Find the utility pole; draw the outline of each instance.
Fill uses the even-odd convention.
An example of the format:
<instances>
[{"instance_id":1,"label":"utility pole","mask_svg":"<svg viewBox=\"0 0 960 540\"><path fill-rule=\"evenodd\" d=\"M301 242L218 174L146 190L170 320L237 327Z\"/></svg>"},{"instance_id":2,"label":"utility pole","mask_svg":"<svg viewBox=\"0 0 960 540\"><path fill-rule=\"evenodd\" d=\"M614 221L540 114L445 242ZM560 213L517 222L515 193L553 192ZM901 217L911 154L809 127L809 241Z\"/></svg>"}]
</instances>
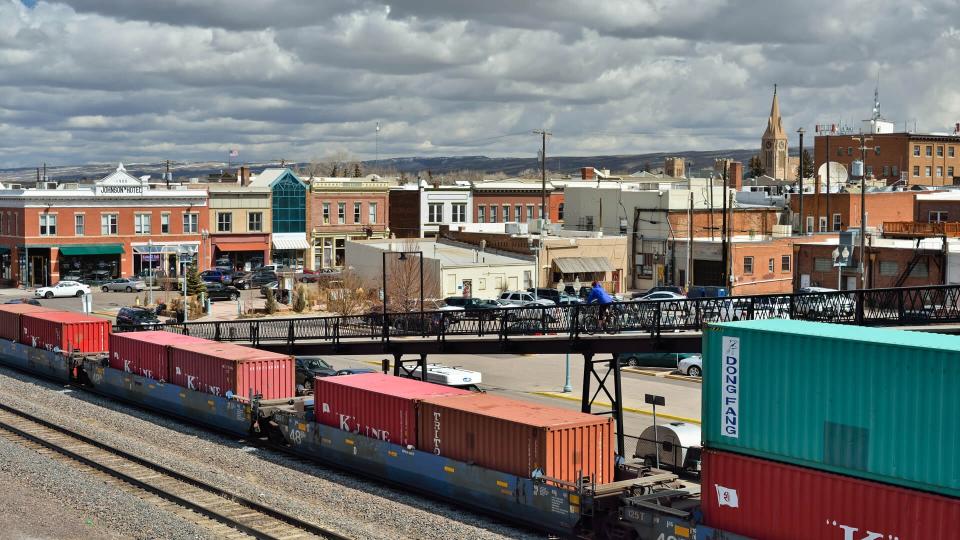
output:
<instances>
[{"instance_id":1,"label":"utility pole","mask_svg":"<svg viewBox=\"0 0 960 540\"><path fill-rule=\"evenodd\" d=\"M694 259L693 254L693 221L694 199L693 191L690 189L689 198L688 223L688 244L686 282L686 291L689 293L694 283L693 274L693 264ZM711 209L711 217L712 215L712 207Z\"/></svg>"},{"instance_id":2,"label":"utility pole","mask_svg":"<svg viewBox=\"0 0 960 540\"><path fill-rule=\"evenodd\" d=\"M805 236L806 232L805 216L803 210L803 200L804 196L803 183L804 178L803 141L805 131L802 127L797 130L799 137L799 164L798 168L799 186L799 196L800 200L799 204L800 220L800 234Z\"/></svg>"},{"instance_id":3,"label":"utility pole","mask_svg":"<svg viewBox=\"0 0 960 540\"><path fill-rule=\"evenodd\" d=\"M727 195L727 166L724 165L722 173L722 191L723 195L722 218L721 246L722 250L721 254L723 286L725 288L729 287L728 256L727 244L729 240L728 236Z\"/></svg>"},{"instance_id":4,"label":"utility pole","mask_svg":"<svg viewBox=\"0 0 960 540\"><path fill-rule=\"evenodd\" d=\"M535 260L537 265L535 269L537 285L536 285L534 297L538 298L538 292L541 270L539 263L539 250L543 245L543 240L545 232L546 194L546 137L553 134L545 129L540 130L534 130L532 133L541 135L541 141L542 145L541 150L541 199L539 217L539 246L536 252L536 256Z\"/></svg>"},{"instance_id":5,"label":"utility pole","mask_svg":"<svg viewBox=\"0 0 960 540\"><path fill-rule=\"evenodd\" d=\"M866 223L865 191L866 193L866 167L865 160L866 150L865 141L872 141L872 137L865 137L861 129L861 131L858 137L853 137L853 141L859 139L861 155L861 194L860 198L861 210L860 235L860 249L859 266L861 281L861 289L866 289L865 259L866 257L865 249Z\"/></svg>"},{"instance_id":6,"label":"utility pole","mask_svg":"<svg viewBox=\"0 0 960 540\"><path fill-rule=\"evenodd\" d=\"M828 133L825 138L826 144L826 200L826 206L827 228L828 231L832 231L832 216L830 210L830 198L831 200L830 190L830 134Z\"/></svg>"}]
</instances>

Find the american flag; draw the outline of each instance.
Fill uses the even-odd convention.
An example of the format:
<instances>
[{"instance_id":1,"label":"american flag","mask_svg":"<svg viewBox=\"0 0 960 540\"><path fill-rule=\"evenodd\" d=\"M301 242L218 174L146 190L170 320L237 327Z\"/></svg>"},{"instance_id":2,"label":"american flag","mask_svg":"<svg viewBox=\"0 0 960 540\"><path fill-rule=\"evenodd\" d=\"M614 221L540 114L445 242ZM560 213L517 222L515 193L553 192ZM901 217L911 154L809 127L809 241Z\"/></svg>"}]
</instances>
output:
<instances>
[{"instance_id":1,"label":"american flag","mask_svg":"<svg viewBox=\"0 0 960 540\"><path fill-rule=\"evenodd\" d=\"M230 149L229 152L229 157L233 158L234 157L239 157L239 151L236 149Z\"/></svg>"}]
</instances>

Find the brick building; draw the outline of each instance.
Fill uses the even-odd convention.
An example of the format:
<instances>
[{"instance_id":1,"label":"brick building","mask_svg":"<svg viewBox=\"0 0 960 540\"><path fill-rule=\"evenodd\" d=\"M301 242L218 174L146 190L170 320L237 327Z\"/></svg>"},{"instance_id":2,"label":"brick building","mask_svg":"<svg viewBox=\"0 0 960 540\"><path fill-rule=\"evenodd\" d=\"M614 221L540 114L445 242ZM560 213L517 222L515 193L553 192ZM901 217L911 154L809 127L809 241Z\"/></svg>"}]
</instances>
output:
<instances>
[{"instance_id":1,"label":"brick building","mask_svg":"<svg viewBox=\"0 0 960 540\"><path fill-rule=\"evenodd\" d=\"M542 214L540 210L542 189L542 181L537 179L516 179L494 180L473 183L474 222L479 223L527 223L539 219ZM548 209L547 219L553 223L562 222L563 200L563 190L548 182L546 186L546 197Z\"/></svg>"},{"instance_id":2,"label":"brick building","mask_svg":"<svg viewBox=\"0 0 960 540\"><path fill-rule=\"evenodd\" d=\"M860 227L861 213L859 191L845 193L818 193L793 194L790 199L790 207L799 216L800 200L802 196L804 214L801 219L804 231L809 234L815 232L833 232ZM912 221L915 215L914 200L917 192L908 191L904 192L870 192L866 193L867 228L881 228L883 221Z\"/></svg>"},{"instance_id":3,"label":"brick building","mask_svg":"<svg viewBox=\"0 0 960 540\"><path fill-rule=\"evenodd\" d=\"M338 178L330 177L314 178L310 180L311 233L312 253L313 269L342 268L345 260L346 241L351 240L380 239L389 236L388 217L390 182L376 174L360 178Z\"/></svg>"},{"instance_id":4,"label":"brick building","mask_svg":"<svg viewBox=\"0 0 960 540\"><path fill-rule=\"evenodd\" d=\"M899 240L883 238L871 238L867 248L867 257L865 261L866 288L880 288L922 286L946 283L946 254L940 239L914 240ZM859 271L859 246L854 246L850 266L842 268L833 266L833 250L837 248L837 240L797 244L795 251L796 265L794 283L795 287L816 286L849 290L860 288Z\"/></svg>"},{"instance_id":5,"label":"brick building","mask_svg":"<svg viewBox=\"0 0 960 540\"><path fill-rule=\"evenodd\" d=\"M955 178L960 177L960 135L944 135L909 133L874 133L866 135L864 163L866 176L873 176L884 181L889 185L903 179L907 185L941 186L955 184ZM820 135L815 138L814 155L816 170L826 161L829 147L829 160L843 165L850 173L853 161L861 159L859 135Z\"/></svg>"},{"instance_id":6,"label":"brick building","mask_svg":"<svg viewBox=\"0 0 960 540\"><path fill-rule=\"evenodd\" d=\"M946 191L942 192L924 193L923 192L916 194L914 220L918 222L933 223L960 222L960 193L952 191Z\"/></svg>"},{"instance_id":7,"label":"brick building","mask_svg":"<svg viewBox=\"0 0 960 540\"><path fill-rule=\"evenodd\" d=\"M421 211L420 200L421 195L419 186L414 183L390 187L388 195L388 225L392 235L397 238L420 238Z\"/></svg>"},{"instance_id":8,"label":"brick building","mask_svg":"<svg viewBox=\"0 0 960 540\"><path fill-rule=\"evenodd\" d=\"M242 167L238 175L210 181L204 185L191 184L190 188L199 187L207 190L209 198L209 223L207 227L210 232L210 240L213 261L219 266L226 266L242 269L253 269L271 260L271 238L272 224L271 191L269 187L249 185L250 179L249 169Z\"/></svg>"},{"instance_id":9,"label":"brick building","mask_svg":"<svg viewBox=\"0 0 960 540\"><path fill-rule=\"evenodd\" d=\"M40 286L58 282L66 274L103 278L130 276L150 267L176 274L187 264L199 263L201 271L210 265L208 196L205 190L151 187L147 177L137 178L128 174L121 163L116 171L90 185L66 183L42 188L0 190L0 280L10 285Z\"/></svg>"}]
</instances>

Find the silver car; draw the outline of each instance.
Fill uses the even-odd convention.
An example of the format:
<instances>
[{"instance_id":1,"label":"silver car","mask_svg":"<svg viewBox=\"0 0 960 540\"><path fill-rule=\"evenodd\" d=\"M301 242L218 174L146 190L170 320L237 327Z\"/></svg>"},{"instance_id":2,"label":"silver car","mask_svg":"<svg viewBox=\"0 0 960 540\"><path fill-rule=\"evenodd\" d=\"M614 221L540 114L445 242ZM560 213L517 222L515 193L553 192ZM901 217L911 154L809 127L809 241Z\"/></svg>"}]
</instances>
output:
<instances>
[{"instance_id":1,"label":"silver car","mask_svg":"<svg viewBox=\"0 0 960 540\"><path fill-rule=\"evenodd\" d=\"M556 304L551 300L543 298L536 299L531 293L524 291L509 291L501 293L499 300L518 306L553 306Z\"/></svg>"},{"instance_id":2,"label":"silver car","mask_svg":"<svg viewBox=\"0 0 960 540\"><path fill-rule=\"evenodd\" d=\"M100 287L103 292L142 292L147 287L143 280L135 278L117 278L104 283Z\"/></svg>"}]
</instances>

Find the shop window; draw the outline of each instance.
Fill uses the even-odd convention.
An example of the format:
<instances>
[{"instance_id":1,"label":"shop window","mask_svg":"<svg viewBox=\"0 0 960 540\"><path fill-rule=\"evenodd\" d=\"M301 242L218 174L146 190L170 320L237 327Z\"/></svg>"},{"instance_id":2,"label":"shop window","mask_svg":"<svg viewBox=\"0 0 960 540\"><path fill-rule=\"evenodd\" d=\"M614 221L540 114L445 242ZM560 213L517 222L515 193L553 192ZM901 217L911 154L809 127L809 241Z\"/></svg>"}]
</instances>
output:
<instances>
[{"instance_id":1,"label":"shop window","mask_svg":"<svg viewBox=\"0 0 960 540\"><path fill-rule=\"evenodd\" d=\"M232 212L217 212L217 232L232 232Z\"/></svg>"},{"instance_id":2,"label":"shop window","mask_svg":"<svg viewBox=\"0 0 960 540\"><path fill-rule=\"evenodd\" d=\"M199 215L196 213L183 213L183 232L186 234L194 234L198 233L199 229Z\"/></svg>"},{"instance_id":3,"label":"shop window","mask_svg":"<svg viewBox=\"0 0 960 540\"><path fill-rule=\"evenodd\" d=\"M57 214L42 214L39 216L40 220L40 236L56 236Z\"/></svg>"},{"instance_id":4,"label":"shop window","mask_svg":"<svg viewBox=\"0 0 960 540\"><path fill-rule=\"evenodd\" d=\"M345 259L345 239L341 238L336 238L334 244L335 247L334 252L334 265L337 267L343 267Z\"/></svg>"},{"instance_id":5,"label":"shop window","mask_svg":"<svg viewBox=\"0 0 960 540\"><path fill-rule=\"evenodd\" d=\"M338 224L342 225L345 224L346 206L346 202L338 202Z\"/></svg>"},{"instance_id":6,"label":"shop window","mask_svg":"<svg viewBox=\"0 0 960 540\"><path fill-rule=\"evenodd\" d=\"M362 202L354 202L353 208L354 220L354 224L358 224L362 222Z\"/></svg>"},{"instance_id":7,"label":"shop window","mask_svg":"<svg viewBox=\"0 0 960 540\"><path fill-rule=\"evenodd\" d=\"M376 202L368 203L368 224L377 224L377 209L378 205Z\"/></svg>"},{"instance_id":8,"label":"shop window","mask_svg":"<svg viewBox=\"0 0 960 540\"><path fill-rule=\"evenodd\" d=\"M161 219L160 230L161 234L170 234L170 213L161 213Z\"/></svg>"},{"instance_id":9,"label":"shop window","mask_svg":"<svg viewBox=\"0 0 960 540\"><path fill-rule=\"evenodd\" d=\"M139 213L134 215L134 228L135 234L142 235L147 235L151 234L151 214Z\"/></svg>"},{"instance_id":10,"label":"shop window","mask_svg":"<svg viewBox=\"0 0 960 540\"><path fill-rule=\"evenodd\" d=\"M333 259L333 242L332 238L323 238L323 253L322 260L323 268L328 268L332 267Z\"/></svg>"},{"instance_id":11,"label":"shop window","mask_svg":"<svg viewBox=\"0 0 960 540\"><path fill-rule=\"evenodd\" d=\"M248 215L248 232L258 232L262 231L263 227L263 216L262 212L250 212Z\"/></svg>"},{"instance_id":12,"label":"shop window","mask_svg":"<svg viewBox=\"0 0 960 540\"><path fill-rule=\"evenodd\" d=\"M118 235L118 214L101 214L101 236Z\"/></svg>"},{"instance_id":13,"label":"shop window","mask_svg":"<svg viewBox=\"0 0 960 540\"><path fill-rule=\"evenodd\" d=\"M85 233L85 216L82 214L75 214L75 236L83 236Z\"/></svg>"}]
</instances>

